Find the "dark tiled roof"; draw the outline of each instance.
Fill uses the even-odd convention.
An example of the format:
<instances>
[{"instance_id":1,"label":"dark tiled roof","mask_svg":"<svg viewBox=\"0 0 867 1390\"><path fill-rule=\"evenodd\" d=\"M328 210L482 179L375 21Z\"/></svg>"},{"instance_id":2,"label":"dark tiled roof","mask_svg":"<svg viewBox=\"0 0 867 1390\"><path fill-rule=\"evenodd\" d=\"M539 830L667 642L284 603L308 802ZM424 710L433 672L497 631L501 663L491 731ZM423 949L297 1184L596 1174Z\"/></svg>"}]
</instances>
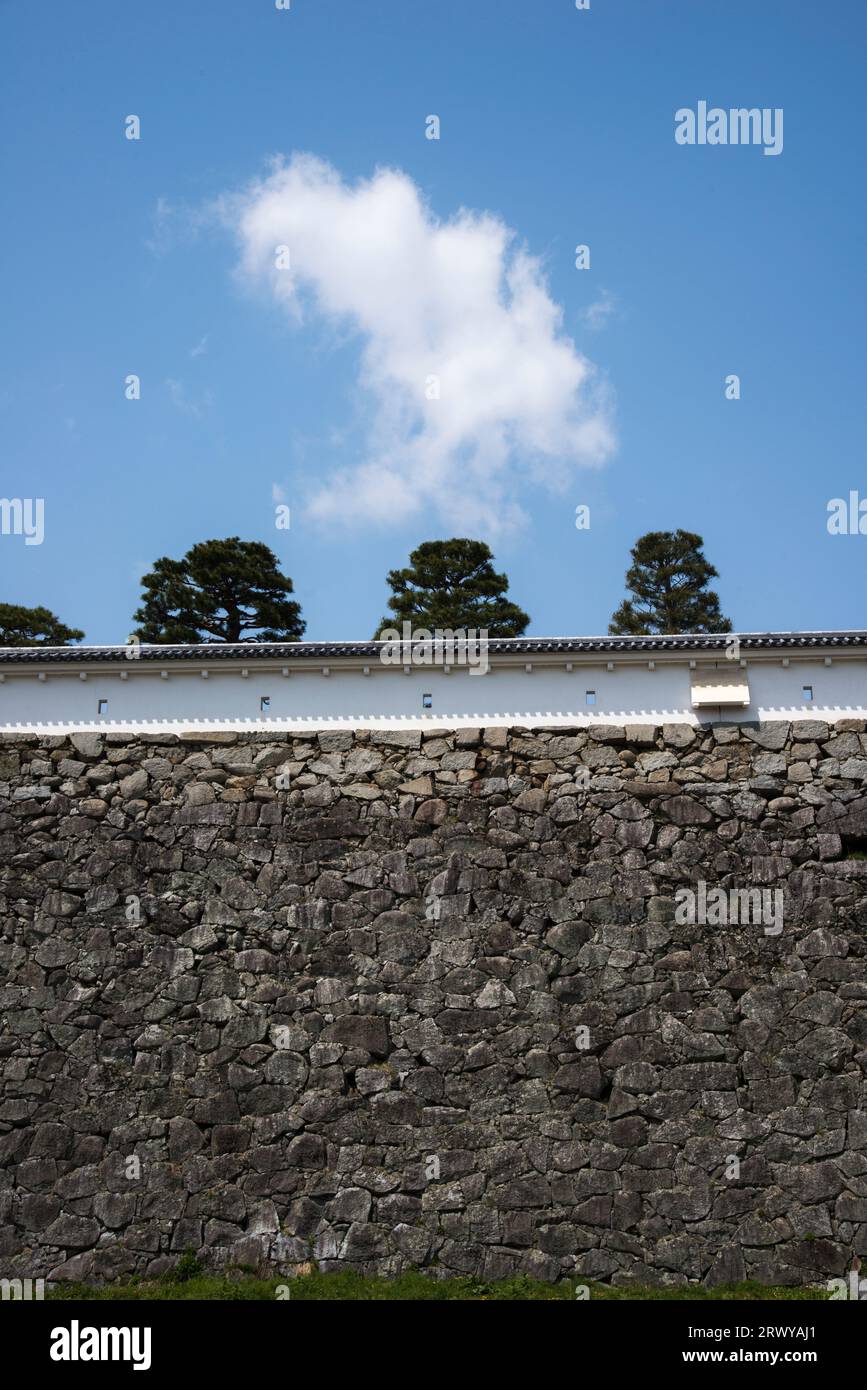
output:
<instances>
[{"instance_id":1,"label":"dark tiled roof","mask_svg":"<svg viewBox=\"0 0 867 1390\"><path fill-rule=\"evenodd\" d=\"M488 655L563 655L635 653L710 653L724 650L733 637L737 635L741 651L867 648L867 631L842 631L836 632L695 634L637 637L602 636L594 637L489 639L487 645ZM265 643L245 642L172 645L139 645L136 660L159 663L168 661L215 662L229 659L260 660L300 660L379 659L384 642ZM82 664L130 660L128 646L73 646L0 648L0 664Z\"/></svg>"}]
</instances>

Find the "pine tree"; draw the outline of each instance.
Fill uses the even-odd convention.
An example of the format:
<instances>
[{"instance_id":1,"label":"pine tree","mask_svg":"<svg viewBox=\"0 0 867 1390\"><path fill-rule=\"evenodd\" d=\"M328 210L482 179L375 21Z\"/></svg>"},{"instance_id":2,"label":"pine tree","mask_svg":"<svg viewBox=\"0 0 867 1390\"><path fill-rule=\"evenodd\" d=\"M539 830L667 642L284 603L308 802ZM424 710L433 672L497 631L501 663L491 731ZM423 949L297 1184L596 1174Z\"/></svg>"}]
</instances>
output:
<instances>
[{"instance_id":1,"label":"pine tree","mask_svg":"<svg viewBox=\"0 0 867 1390\"><path fill-rule=\"evenodd\" d=\"M721 633L732 631L731 621L721 615L718 595L707 587L710 580L718 576L718 572L707 560L702 552L703 538L696 534L679 529L674 532L651 532L641 536L631 551L632 563L626 575L626 584L631 593L613 615L608 630L613 635L639 635L693 633Z\"/></svg>"},{"instance_id":2,"label":"pine tree","mask_svg":"<svg viewBox=\"0 0 867 1390\"><path fill-rule=\"evenodd\" d=\"M49 609L42 607L30 608L18 605L0 604L0 646L11 647L38 646L63 646L79 641L85 635L82 630L67 627Z\"/></svg>"},{"instance_id":3,"label":"pine tree","mask_svg":"<svg viewBox=\"0 0 867 1390\"><path fill-rule=\"evenodd\" d=\"M388 602L392 614L381 621L376 635L385 628L400 627L405 620L422 629L486 629L490 638L521 636L530 622L530 617L506 597L509 577L494 570L492 553L485 543L467 538L454 538L450 540L424 542L411 552L409 567L388 572L387 581L393 592Z\"/></svg>"},{"instance_id":4,"label":"pine tree","mask_svg":"<svg viewBox=\"0 0 867 1390\"><path fill-rule=\"evenodd\" d=\"M139 624L135 634L144 642L165 643L297 641L305 631L299 604L286 596L293 592L293 581L279 572L277 557L265 544L232 538L195 544L179 562L164 556L155 562L152 572L143 578L144 601L133 617Z\"/></svg>"}]
</instances>

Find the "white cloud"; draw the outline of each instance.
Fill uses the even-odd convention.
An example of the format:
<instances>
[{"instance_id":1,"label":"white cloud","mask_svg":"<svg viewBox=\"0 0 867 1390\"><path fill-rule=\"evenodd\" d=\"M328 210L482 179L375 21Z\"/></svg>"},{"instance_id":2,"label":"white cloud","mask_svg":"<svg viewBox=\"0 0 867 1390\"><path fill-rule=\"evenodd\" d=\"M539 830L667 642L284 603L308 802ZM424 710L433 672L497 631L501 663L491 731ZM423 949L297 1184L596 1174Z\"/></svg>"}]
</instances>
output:
<instances>
[{"instance_id":1,"label":"white cloud","mask_svg":"<svg viewBox=\"0 0 867 1390\"><path fill-rule=\"evenodd\" d=\"M214 403L213 395L210 391L206 390L198 401L190 396L183 381L167 377L166 383L172 403L182 413L199 421L212 411Z\"/></svg>"},{"instance_id":2,"label":"white cloud","mask_svg":"<svg viewBox=\"0 0 867 1390\"><path fill-rule=\"evenodd\" d=\"M159 196L152 214L152 235L145 239L144 245L155 255L162 255L171 248L175 239L178 222L178 216L177 211L164 196ZM190 221L192 221L192 214L188 214Z\"/></svg>"},{"instance_id":3,"label":"white cloud","mask_svg":"<svg viewBox=\"0 0 867 1390\"><path fill-rule=\"evenodd\" d=\"M188 245L194 243L203 229L211 224L214 210L181 203L176 204L159 195L151 216L151 236L144 239L144 245L154 256L161 257L181 245Z\"/></svg>"},{"instance_id":4,"label":"white cloud","mask_svg":"<svg viewBox=\"0 0 867 1390\"><path fill-rule=\"evenodd\" d=\"M600 465L614 447L607 390L593 367L562 331L562 311L549 294L540 263L517 244L515 234L494 215L463 210L443 221L430 212L413 181L400 171L383 169L351 186L330 165L310 155L297 155L241 194L221 201L220 209L239 239L241 276L264 285L298 325L321 319L358 335L363 342L358 382L372 406L361 444L361 462L313 485L307 511L322 521L404 522L425 515L463 533L500 531L523 520L519 497L529 483L564 488L577 465ZM278 247L289 247L289 268L278 268Z\"/></svg>"},{"instance_id":5,"label":"white cloud","mask_svg":"<svg viewBox=\"0 0 867 1390\"><path fill-rule=\"evenodd\" d=\"M190 356L194 358L204 354L207 350L208 336L204 335L199 342L190 352Z\"/></svg>"},{"instance_id":6,"label":"white cloud","mask_svg":"<svg viewBox=\"0 0 867 1390\"><path fill-rule=\"evenodd\" d=\"M581 312L581 320L592 330L598 330L604 328L610 318L618 313L618 307L617 300L607 290L603 290L598 298Z\"/></svg>"}]
</instances>

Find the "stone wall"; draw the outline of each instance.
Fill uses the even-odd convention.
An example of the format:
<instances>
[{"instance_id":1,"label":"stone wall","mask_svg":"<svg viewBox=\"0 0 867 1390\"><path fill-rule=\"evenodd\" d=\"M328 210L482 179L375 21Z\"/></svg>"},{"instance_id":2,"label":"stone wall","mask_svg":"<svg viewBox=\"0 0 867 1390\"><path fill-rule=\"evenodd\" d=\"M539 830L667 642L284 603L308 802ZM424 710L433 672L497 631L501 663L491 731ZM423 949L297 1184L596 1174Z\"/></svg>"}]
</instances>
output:
<instances>
[{"instance_id":1,"label":"stone wall","mask_svg":"<svg viewBox=\"0 0 867 1390\"><path fill-rule=\"evenodd\" d=\"M6 736L0 746L0 1275L102 1280L162 1271L191 1247L207 1265L242 1264L289 1272L309 1262L388 1273L421 1265L439 1273L712 1283L745 1277L797 1285L837 1277L867 1253L867 857L867 734L862 720L693 729L683 725L540 732L514 729L275 736L271 734ZM679 923L675 892L702 879L711 888L784 890L784 925Z\"/></svg>"}]
</instances>

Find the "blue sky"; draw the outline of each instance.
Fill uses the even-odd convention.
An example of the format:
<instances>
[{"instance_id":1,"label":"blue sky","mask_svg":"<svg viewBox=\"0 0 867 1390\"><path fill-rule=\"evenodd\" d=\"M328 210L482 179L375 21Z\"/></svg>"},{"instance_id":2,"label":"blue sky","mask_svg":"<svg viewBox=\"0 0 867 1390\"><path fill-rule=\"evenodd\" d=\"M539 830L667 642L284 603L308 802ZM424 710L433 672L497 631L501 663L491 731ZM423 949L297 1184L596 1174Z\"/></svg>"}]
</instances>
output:
<instances>
[{"instance_id":1,"label":"blue sky","mask_svg":"<svg viewBox=\"0 0 867 1390\"><path fill-rule=\"evenodd\" d=\"M865 499L864 66L867 8L860 0L727 0L594 0L584 13L569 0L364 0L294 0L288 13L263 0L155 0L138 6L91 0L85 7L0 0L4 321L0 389L4 496L45 498L45 542L0 535L0 601L47 606L97 644L125 639L145 572L159 555L178 557L196 541L235 534L269 543L294 581L311 639L369 638L386 607L385 574L424 539L471 533L489 541L536 635L602 633L623 596L629 548L644 530L682 527L702 533L725 611L739 630L863 627L867 537L827 534L827 502L857 489ZM532 396L517 428L509 413L545 352L502 345L503 365L492 364L509 443L487 416L488 393L466 392L459 405L485 417L446 459L440 422L427 437L401 395L402 346L458 341L487 352L477 324L462 322L460 293L433 327L425 316L450 296L454 272L415 299L405 283L356 313L359 276L392 261L424 281L442 230L464 209L510 231L502 263L484 246L479 276L530 256L532 288L563 313L543 351L592 365L574 406L561 386L549 445L536 447L549 421ZM331 167L345 242L342 270L331 264L333 219L314 188L302 239L296 315L274 293L273 276L239 269L245 245L240 219L261 217L273 160L302 152ZM784 149L678 146L673 113L705 98L711 105L784 108ZM368 221L354 233L354 191L384 168L401 172L370 246ZM394 506L370 496L382 449L406 493ZM581 426L603 420L607 443L572 448ZM274 529L278 498L292 507L291 530ZM141 376L141 400L124 399L127 374ZM591 269L575 269L576 244L591 246ZM575 505L590 505L590 530L574 528ZM725 400L728 374L741 376L741 400ZM141 140L124 138L127 115L141 117ZM440 116L440 140L425 139L426 116ZM402 196L417 202L408 226L399 215Z\"/></svg>"}]
</instances>

